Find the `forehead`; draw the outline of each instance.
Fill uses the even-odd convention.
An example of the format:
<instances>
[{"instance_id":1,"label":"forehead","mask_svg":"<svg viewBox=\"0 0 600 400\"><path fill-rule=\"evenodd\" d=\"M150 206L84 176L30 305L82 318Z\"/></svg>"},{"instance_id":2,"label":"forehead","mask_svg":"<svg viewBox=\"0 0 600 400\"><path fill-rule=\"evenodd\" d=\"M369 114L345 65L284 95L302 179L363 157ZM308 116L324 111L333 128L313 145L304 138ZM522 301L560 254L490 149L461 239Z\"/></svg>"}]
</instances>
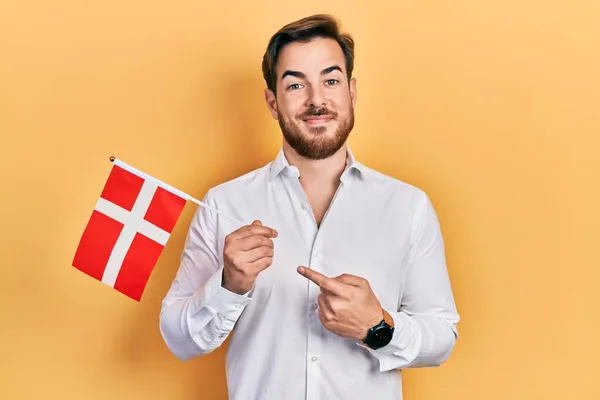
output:
<instances>
[{"instance_id":1,"label":"forehead","mask_svg":"<svg viewBox=\"0 0 600 400\"><path fill-rule=\"evenodd\" d=\"M307 75L321 72L325 68L335 65L338 65L345 73L345 60L343 52L339 44L334 39L326 38L316 38L308 42L294 42L287 45L283 48L279 55L276 71L279 79L285 70L292 70L302 72Z\"/></svg>"}]
</instances>

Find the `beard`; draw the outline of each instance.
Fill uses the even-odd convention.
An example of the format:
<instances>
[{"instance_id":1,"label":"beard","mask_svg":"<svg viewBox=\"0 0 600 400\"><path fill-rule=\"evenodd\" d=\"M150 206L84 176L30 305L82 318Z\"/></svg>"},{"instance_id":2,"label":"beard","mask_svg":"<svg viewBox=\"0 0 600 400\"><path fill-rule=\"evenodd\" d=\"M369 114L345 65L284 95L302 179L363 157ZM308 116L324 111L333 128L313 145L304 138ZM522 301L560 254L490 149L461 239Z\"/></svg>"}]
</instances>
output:
<instances>
[{"instance_id":1,"label":"beard","mask_svg":"<svg viewBox=\"0 0 600 400\"><path fill-rule=\"evenodd\" d=\"M343 146L354 126L354 111L351 105L349 116L341 121L337 129L331 138L326 133L328 128L324 126L313 127L307 126L310 134L304 133L299 126L288 119L281 117L279 119L279 124L285 139L290 146L301 156L309 159L316 160L324 159L334 154ZM331 117L336 121L338 114L325 108L318 109L311 108L295 118L301 120L311 116L321 116L326 115Z\"/></svg>"}]
</instances>

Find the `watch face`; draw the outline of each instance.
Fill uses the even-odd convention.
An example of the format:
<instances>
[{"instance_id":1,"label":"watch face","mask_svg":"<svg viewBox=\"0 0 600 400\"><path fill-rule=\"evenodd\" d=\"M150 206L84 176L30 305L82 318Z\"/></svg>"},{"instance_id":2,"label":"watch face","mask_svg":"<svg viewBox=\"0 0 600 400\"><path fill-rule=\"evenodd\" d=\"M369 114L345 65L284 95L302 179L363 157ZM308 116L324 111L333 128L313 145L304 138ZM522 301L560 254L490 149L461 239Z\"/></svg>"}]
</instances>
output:
<instances>
[{"instance_id":1,"label":"watch face","mask_svg":"<svg viewBox=\"0 0 600 400\"><path fill-rule=\"evenodd\" d=\"M393 330L389 328L381 328L376 330L373 334L371 338L371 342L374 347L382 347L386 345L391 341L393 334Z\"/></svg>"}]
</instances>

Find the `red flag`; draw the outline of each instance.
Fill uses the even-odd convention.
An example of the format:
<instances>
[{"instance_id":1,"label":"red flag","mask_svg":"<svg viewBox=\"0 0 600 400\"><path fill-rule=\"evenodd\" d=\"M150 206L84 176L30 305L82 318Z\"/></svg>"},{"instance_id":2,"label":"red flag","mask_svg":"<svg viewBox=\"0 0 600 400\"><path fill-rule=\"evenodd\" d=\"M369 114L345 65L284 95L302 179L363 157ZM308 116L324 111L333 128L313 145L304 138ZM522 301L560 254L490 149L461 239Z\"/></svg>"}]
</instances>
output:
<instances>
[{"instance_id":1,"label":"red flag","mask_svg":"<svg viewBox=\"0 0 600 400\"><path fill-rule=\"evenodd\" d=\"M189 196L115 159L112 170L80 240L72 265L79 270L115 289L136 301L140 300L151 273L156 264L187 201Z\"/></svg>"}]
</instances>

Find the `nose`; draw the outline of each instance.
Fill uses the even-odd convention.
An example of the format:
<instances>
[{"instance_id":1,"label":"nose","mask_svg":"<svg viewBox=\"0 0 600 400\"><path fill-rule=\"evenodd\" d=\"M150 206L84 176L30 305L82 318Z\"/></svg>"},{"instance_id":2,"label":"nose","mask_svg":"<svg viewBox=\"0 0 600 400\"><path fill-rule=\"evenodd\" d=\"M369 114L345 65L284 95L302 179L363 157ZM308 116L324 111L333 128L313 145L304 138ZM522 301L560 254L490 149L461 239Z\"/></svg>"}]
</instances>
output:
<instances>
[{"instance_id":1,"label":"nose","mask_svg":"<svg viewBox=\"0 0 600 400\"><path fill-rule=\"evenodd\" d=\"M325 105L325 98L322 87L319 85L317 86L312 86L309 92L309 96L307 100L307 106L310 107L319 108Z\"/></svg>"}]
</instances>

